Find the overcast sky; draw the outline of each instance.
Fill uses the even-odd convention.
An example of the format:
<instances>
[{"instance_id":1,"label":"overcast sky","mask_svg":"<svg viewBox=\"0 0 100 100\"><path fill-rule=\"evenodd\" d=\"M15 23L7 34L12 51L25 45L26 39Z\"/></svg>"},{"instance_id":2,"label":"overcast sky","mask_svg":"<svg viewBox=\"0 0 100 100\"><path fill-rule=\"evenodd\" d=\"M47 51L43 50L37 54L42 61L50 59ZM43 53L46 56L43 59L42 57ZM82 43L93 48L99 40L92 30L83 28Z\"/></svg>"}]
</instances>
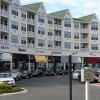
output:
<instances>
[{"instance_id":1,"label":"overcast sky","mask_svg":"<svg viewBox=\"0 0 100 100\"><path fill-rule=\"evenodd\" d=\"M45 6L47 13L51 13L51 12L67 9L69 9L73 17L79 17L94 13L96 13L96 14L100 21L100 0L20 0L22 6L23 5L39 2L43 2Z\"/></svg>"}]
</instances>

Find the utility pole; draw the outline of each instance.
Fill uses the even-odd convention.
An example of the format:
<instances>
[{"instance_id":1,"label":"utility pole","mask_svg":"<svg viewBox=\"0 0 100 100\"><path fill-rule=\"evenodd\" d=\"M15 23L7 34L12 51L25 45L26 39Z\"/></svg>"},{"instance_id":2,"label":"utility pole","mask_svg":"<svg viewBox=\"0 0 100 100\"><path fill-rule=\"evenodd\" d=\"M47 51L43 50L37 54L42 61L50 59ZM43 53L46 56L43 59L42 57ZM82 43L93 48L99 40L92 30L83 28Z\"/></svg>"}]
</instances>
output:
<instances>
[{"instance_id":1,"label":"utility pole","mask_svg":"<svg viewBox=\"0 0 100 100\"><path fill-rule=\"evenodd\" d=\"M72 100L72 55L69 55L69 100Z\"/></svg>"}]
</instances>

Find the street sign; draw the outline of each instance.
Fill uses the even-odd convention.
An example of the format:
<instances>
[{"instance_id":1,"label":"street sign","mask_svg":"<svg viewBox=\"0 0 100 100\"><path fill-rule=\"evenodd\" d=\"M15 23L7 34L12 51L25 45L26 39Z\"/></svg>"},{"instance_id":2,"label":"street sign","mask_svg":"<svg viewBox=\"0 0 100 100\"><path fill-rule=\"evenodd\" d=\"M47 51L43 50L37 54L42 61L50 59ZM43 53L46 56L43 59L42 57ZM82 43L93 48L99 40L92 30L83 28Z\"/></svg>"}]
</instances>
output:
<instances>
[{"instance_id":1,"label":"street sign","mask_svg":"<svg viewBox=\"0 0 100 100\"><path fill-rule=\"evenodd\" d=\"M93 79L93 73L94 73L93 69L84 69L84 81L92 81Z\"/></svg>"}]
</instances>

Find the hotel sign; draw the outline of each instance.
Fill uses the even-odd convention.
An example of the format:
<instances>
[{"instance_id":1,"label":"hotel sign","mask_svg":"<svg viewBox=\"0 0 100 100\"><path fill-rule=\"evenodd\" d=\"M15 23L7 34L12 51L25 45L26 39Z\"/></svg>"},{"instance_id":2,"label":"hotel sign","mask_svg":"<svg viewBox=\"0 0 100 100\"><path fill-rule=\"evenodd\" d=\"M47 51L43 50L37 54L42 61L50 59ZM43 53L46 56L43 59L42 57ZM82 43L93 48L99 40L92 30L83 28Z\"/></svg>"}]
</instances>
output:
<instances>
[{"instance_id":1,"label":"hotel sign","mask_svg":"<svg viewBox=\"0 0 100 100\"><path fill-rule=\"evenodd\" d=\"M59 52L53 51L52 54L61 54L61 52Z\"/></svg>"}]
</instances>

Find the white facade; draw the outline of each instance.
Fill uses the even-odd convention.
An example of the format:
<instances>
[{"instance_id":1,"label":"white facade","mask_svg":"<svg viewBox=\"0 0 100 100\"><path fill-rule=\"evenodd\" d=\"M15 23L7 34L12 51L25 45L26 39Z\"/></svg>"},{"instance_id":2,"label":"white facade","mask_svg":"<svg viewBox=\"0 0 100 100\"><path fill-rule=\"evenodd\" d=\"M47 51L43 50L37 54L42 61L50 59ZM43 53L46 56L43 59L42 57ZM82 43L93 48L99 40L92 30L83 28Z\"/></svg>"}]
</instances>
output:
<instances>
[{"instance_id":1,"label":"white facade","mask_svg":"<svg viewBox=\"0 0 100 100\"><path fill-rule=\"evenodd\" d=\"M86 55L92 52L95 53L96 56L100 56L99 52L100 50L100 37L99 33L100 33L99 25L99 21L96 15L96 13L90 22L87 22L79 20L74 19L71 15L69 9L68 11L64 17L63 19L59 18L56 18L52 16L49 16L46 12L46 10L42 2L41 5L38 11L37 12L30 9L24 9L21 5L19 1L19 0L9 0L4 0L1 2L0 9L0 34L0 52L2 53L6 52L13 53L21 54L36 55L46 55L48 56L52 54L52 52L54 56L68 55L73 53L71 52L79 52L79 55L76 56L84 56L85 53ZM98 30L91 30L91 24L92 22L96 22L98 26ZM69 19L71 22L71 27L64 27L65 19ZM74 22L80 23L79 24L79 28L74 28ZM52 24L48 24L48 20L49 18L52 22ZM42 19L43 22L39 22L39 18ZM52 35L48 35L48 31L52 32L50 34ZM70 35L65 35L65 33L71 34L71 38ZM25 18L22 18L22 13L23 13ZM91 40L91 37L96 38L96 39ZM13 13L12 15L12 11L13 9ZM66 37L69 36L69 38ZM81 55L80 53L81 51ZM96 53L97 51L97 55Z\"/></svg>"}]
</instances>

